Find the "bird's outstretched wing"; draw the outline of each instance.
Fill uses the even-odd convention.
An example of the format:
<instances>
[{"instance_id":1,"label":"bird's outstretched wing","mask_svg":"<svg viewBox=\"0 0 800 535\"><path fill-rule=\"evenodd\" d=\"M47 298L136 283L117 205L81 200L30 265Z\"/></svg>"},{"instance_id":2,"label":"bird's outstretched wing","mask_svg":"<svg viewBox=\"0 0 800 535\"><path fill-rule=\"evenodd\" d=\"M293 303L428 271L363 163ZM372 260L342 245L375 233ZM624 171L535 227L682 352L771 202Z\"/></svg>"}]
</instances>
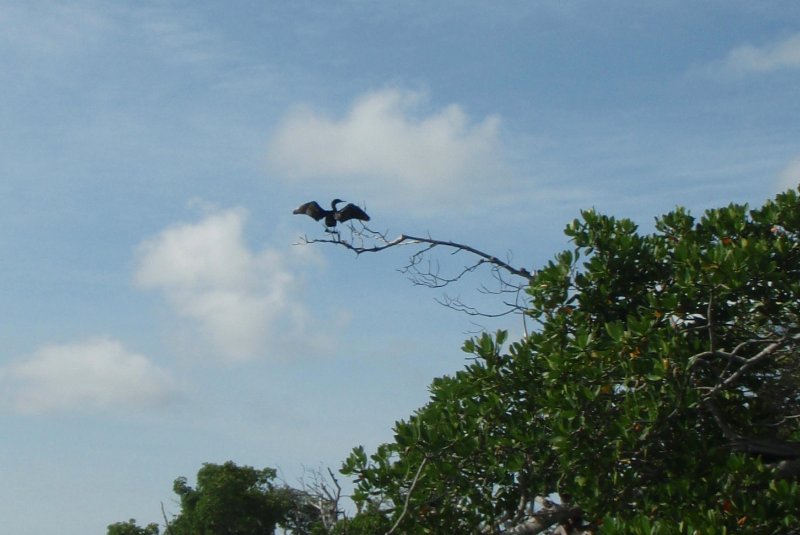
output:
<instances>
[{"instance_id":1,"label":"bird's outstretched wing","mask_svg":"<svg viewBox=\"0 0 800 535\"><path fill-rule=\"evenodd\" d=\"M318 221L326 216L326 211L315 201L311 201L301 205L293 211L293 214L304 214L309 216Z\"/></svg>"},{"instance_id":2,"label":"bird's outstretched wing","mask_svg":"<svg viewBox=\"0 0 800 535\"><path fill-rule=\"evenodd\" d=\"M350 203L343 208L337 211L335 215L337 220L341 222L347 221L351 219L356 219L369 222L370 218L360 207L354 204Z\"/></svg>"}]
</instances>

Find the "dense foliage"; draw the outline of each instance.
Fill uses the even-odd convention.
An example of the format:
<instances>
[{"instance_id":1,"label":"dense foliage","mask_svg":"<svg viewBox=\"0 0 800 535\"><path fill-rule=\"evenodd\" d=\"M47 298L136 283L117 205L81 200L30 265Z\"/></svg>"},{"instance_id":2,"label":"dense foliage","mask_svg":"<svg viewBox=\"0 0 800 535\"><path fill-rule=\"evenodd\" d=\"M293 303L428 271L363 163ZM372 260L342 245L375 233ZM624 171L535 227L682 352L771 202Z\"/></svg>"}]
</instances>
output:
<instances>
[{"instance_id":1,"label":"dense foliage","mask_svg":"<svg viewBox=\"0 0 800 535\"><path fill-rule=\"evenodd\" d=\"M586 211L565 229L574 244L538 272L529 287L529 316L539 322L535 332L504 350L505 334L479 336L463 346L475 358L462 372L433 381L430 402L407 420L395 423L395 439L368 456L362 447L354 450L342 468L357 481L356 500L362 507L380 508L400 533L537 533L557 525L606 533L782 533L800 524L800 492L797 481L800 433L800 321L800 204L796 191L788 191L755 211L736 205L708 211L698 222L681 208L657 220L654 234L641 235L634 223Z\"/></svg>"},{"instance_id":2,"label":"dense foliage","mask_svg":"<svg viewBox=\"0 0 800 535\"><path fill-rule=\"evenodd\" d=\"M315 518L306 509L303 493L274 483L276 472L273 468L258 469L248 466L239 466L230 461L223 464L205 463L198 472L195 487L189 486L185 477L175 479L173 489L180 501L180 511L169 523L164 533L170 535L266 535L274 533L277 526L302 527L298 532L312 533ZM118 523L108 526L108 535L159 535L158 527L155 523L144 527L137 526L134 519L124 523Z\"/></svg>"},{"instance_id":3,"label":"dense foliage","mask_svg":"<svg viewBox=\"0 0 800 535\"><path fill-rule=\"evenodd\" d=\"M260 535L273 532L276 526L286 515L290 507L288 496L278 490L272 482L276 474L275 469L267 468L259 470L249 467L240 467L231 462L220 465L207 463L198 471L196 488L191 488L184 477L176 479L173 489L180 499L181 513L170 525L170 532L175 535Z\"/></svg>"},{"instance_id":4,"label":"dense foliage","mask_svg":"<svg viewBox=\"0 0 800 535\"><path fill-rule=\"evenodd\" d=\"M137 526L135 519L132 519L126 522L118 522L108 526L107 535L158 535L159 533L158 525L153 523L152 523L144 527Z\"/></svg>"}]
</instances>

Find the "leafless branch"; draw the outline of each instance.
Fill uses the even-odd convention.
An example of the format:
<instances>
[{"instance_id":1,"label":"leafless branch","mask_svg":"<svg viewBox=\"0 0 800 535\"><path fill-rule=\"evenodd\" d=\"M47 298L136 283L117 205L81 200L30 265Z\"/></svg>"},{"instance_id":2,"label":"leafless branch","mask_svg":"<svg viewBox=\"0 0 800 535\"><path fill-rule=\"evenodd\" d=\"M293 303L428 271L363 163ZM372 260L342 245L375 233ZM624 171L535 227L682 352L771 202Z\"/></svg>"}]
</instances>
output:
<instances>
[{"instance_id":1,"label":"leafless branch","mask_svg":"<svg viewBox=\"0 0 800 535\"><path fill-rule=\"evenodd\" d=\"M693 355L691 363L702 360L709 360L713 358L720 358L740 364L746 363L747 359L737 354L737 351L728 352L718 350L714 351L707 351Z\"/></svg>"},{"instance_id":2,"label":"leafless branch","mask_svg":"<svg viewBox=\"0 0 800 535\"><path fill-rule=\"evenodd\" d=\"M717 349L713 349L693 355L690 360L691 366L701 360L709 360L713 358L721 358L727 360L732 363L736 363L742 365L748 362L748 359L739 354L748 346L767 343L777 343L788 339L785 337L781 338L757 338L744 341L737 345L733 350L729 352Z\"/></svg>"},{"instance_id":3,"label":"leafless branch","mask_svg":"<svg viewBox=\"0 0 800 535\"><path fill-rule=\"evenodd\" d=\"M461 301L460 298L455 298L445 295L441 298L436 298L435 301L444 306L471 316L478 316L492 318L502 317L510 314L522 312L525 309L517 304L505 302L504 304L508 307L505 311L494 313L489 313L481 311L476 308L466 304Z\"/></svg>"},{"instance_id":4,"label":"leafless branch","mask_svg":"<svg viewBox=\"0 0 800 535\"><path fill-rule=\"evenodd\" d=\"M777 341L773 341L766 347L760 351L754 356L747 359L743 362L739 368L726 378L722 380L707 393L705 397L709 398L726 389L732 386L748 371L752 368L777 352L787 343L789 337L783 337Z\"/></svg>"},{"instance_id":5,"label":"leafless branch","mask_svg":"<svg viewBox=\"0 0 800 535\"><path fill-rule=\"evenodd\" d=\"M785 455L789 452L793 455L800 455L800 445L795 443L779 442L767 439L756 439L742 436L726 421L718 404L718 394L724 391L735 387L742 378L755 367L777 354L797 338L787 334L779 337L761 338L754 338L741 342L730 352L717 347L717 340L714 331L716 327L713 312L713 294L709 299L706 326L708 330L708 350L692 356L690 360L690 368L694 367L697 363L714 359L723 359L726 365L719 375L715 385L698 387L705 392L700 403L711 415L725 438L729 440L734 450L748 453L763 454L767 453L778 456ZM754 346L764 346L752 356L741 355L745 349Z\"/></svg>"},{"instance_id":6,"label":"leafless branch","mask_svg":"<svg viewBox=\"0 0 800 535\"><path fill-rule=\"evenodd\" d=\"M424 456L411 482L404 502L403 509L392 527L385 535L390 535L394 533L407 513L411 496L417 483L421 477L422 471L427 462L428 458Z\"/></svg>"},{"instance_id":7,"label":"leafless branch","mask_svg":"<svg viewBox=\"0 0 800 535\"><path fill-rule=\"evenodd\" d=\"M172 535L172 532L169 520L168 519L165 511L164 504L165 503L161 502L161 508L162 516L164 520L164 524L165 528L164 535Z\"/></svg>"},{"instance_id":8,"label":"leafless branch","mask_svg":"<svg viewBox=\"0 0 800 535\"><path fill-rule=\"evenodd\" d=\"M326 480L325 476L318 470L311 470L310 483L302 477L300 482L302 491L308 499L307 503L313 508L317 510L321 521L326 531L330 531L342 512L339 508L339 504L342 490L337 479L331 469L327 467L327 474L330 479L330 485Z\"/></svg>"},{"instance_id":9,"label":"leafless branch","mask_svg":"<svg viewBox=\"0 0 800 535\"><path fill-rule=\"evenodd\" d=\"M442 288L459 282L466 276L485 266L490 266L492 275L497 282L497 289L481 285L479 291L490 295L515 294L514 303L504 302L507 308L500 313L490 313L466 304L459 298L444 297L436 302L455 310L474 316L480 316L489 318L524 312L526 307L521 303L525 287L534 279L534 274L524 268L518 268L511 265L510 260L504 260L468 245L452 241L402 234L390 240L387 233L373 230L362 224L358 228L349 224L349 237L342 237L342 231L328 233L327 238L310 238L304 235L298 244L330 243L352 251L357 255L380 252L391 248L404 246L417 247L410 255L407 264L398 270L409 277L413 284L433 288ZM472 256L474 260L452 273L444 273L438 260L432 257L432 251L438 248L450 250L450 256L466 253ZM514 277L522 278L517 282L510 279Z\"/></svg>"},{"instance_id":10,"label":"leafless branch","mask_svg":"<svg viewBox=\"0 0 800 535\"><path fill-rule=\"evenodd\" d=\"M426 247L412 255L410 265L416 265L425 253L438 246L454 249L453 254L463 251L477 256L480 260L464 269L460 274L452 278L453 281L482 265L488 263L513 275L521 277L530 283L534 276L528 269L514 267L493 255L484 252L468 245L452 241L401 234L393 239L388 239L385 234L372 230L365 226L361 229L356 229L351 226L351 241L343 240L340 234L333 234L331 238L320 238L310 239L306 236L302 237L300 244L329 243L344 247L359 255L366 253L373 253L400 246L427 244ZM363 244L366 239L374 240L375 245L367 246ZM362 243L358 245L354 244L357 238Z\"/></svg>"}]
</instances>

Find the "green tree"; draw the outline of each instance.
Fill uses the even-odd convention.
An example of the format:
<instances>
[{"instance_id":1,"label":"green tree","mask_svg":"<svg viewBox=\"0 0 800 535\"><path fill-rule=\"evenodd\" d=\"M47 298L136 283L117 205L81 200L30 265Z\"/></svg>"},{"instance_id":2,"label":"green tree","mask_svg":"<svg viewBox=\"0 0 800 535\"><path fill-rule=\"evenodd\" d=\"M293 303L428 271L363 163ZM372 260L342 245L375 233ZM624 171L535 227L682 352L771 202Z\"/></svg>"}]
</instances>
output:
<instances>
[{"instance_id":1,"label":"green tree","mask_svg":"<svg viewBox=\"0 0 800 535\"><path fill-rule=\"evenodd\" d=\"M276 473L274 469L266 468L260 470L247 466L238 466L230 461L221 465L207 463L198 471L196 487L192 488L184 477L176 478L173 489L180 499L181 511L169 526L168 531L169 535L262 535L274 533L275 527L285 519L292 505L291 496L286 490L273 484Z\"/></svg>"},{"instance_id":2,"label":"green tree","mask_svg":"<svg viewBox=\"0 0 800 535\"><path fill-rule=\"evenodd\" d=\"M274 484L276 471L270 468L258 469L248 466L239 466L230 460L222 465L209 463L204 464L197 474L197 482L194 488L189 485L185 477L178 477L172 486L179 499L180 511L165 528L164 535L266 535L274 533L277 526L296 535L323 535L330 533L343 513L339 508L341 489L332 471L328 470L329 480L320 472L312 472L312 480L299 489ZM139 528L134 519L109 525L107 535L159 535L158 526L154 524ZM336 533L368 533L350 530Z\"/></svg>"},{"instance_id":3,"label":"green tree","mask_svg":"<svg viewBox=\"0 0 800 535\"><path fill-rule=\"evenodd\" d=\"M517 271L526 281L529 303L526 314L538 323L534 332L506 348L504 331L466 341L464 348L474 359L461 372L432 381L430 402L394 427L395 439L368 455L362 447L354 449L341 470L355 479L355 500L363 510L382 511L393 533L538 533L559 526L613 534L786 533L800 524L800 352L800 202L796 191L787 191L754 211L738 204L707 211L698 221L681 208L657 219L654 234L641 234L634 223L586 211L565 229L575 247L561 253L535 274Z\"/></svg>"},{"instance_id":4,"label":"green tree","mask_svg":"<svg viewBox=\"0 0 800 535\"><path fill-rule=\"evenodd\" d=\"M338 521L330 533L333 535L370 535L383 534L390 530L392 526L388 517L385 513L381 511L377 504L368 504L367 508L358 512L353 518L345 517Z\"/></svg>"},{"instance_id":5,"label":"green tree","mask_svg":"<svg viewBox=\"0 0 800 535\"><path fill-rule=\"evenodd\" d=\"M150 523L145 527L139 527L134 519L130 519L129 521L115 523L108 526L107 535L159 535L159 530L157 524Z\"/></svg>"}]
</instances>

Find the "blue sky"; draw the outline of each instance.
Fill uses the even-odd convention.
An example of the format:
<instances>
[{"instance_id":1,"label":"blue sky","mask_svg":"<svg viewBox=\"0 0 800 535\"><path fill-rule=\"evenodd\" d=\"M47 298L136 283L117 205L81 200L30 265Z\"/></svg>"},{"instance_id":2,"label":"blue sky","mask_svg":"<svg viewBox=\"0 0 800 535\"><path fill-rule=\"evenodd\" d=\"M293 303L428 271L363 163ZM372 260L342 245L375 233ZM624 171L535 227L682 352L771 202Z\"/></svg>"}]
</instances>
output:
<instances>
[{"instance_id":1,"label":"blue sky","mask_svg":"<svg viewBox=\"0 0 800 535\"><path fill-rule=\"evenodd\" d=\"M445 291L415 287L400 274L409 250L357 257L337 247L296 245L301 236L323 236L319 223L290 213L301 202L339 197L367 206L376 229L469 243L530 270L567 245L561 229L585 207L650 225L654 216L683 204L695 213L733 201L758 204L800 180L800 8L795 1L429 2L149 2L2 0L0 6L0 298L0 417L4 431L0 446L0 517L6 531L20 535L104 533L106 524L134 517L142 523L160 520L160 501L173 513L172 480L193 475L204 461L279 467L290 485L308 468L337 467L352 447L390 440L392 423L425 402L430 379L464 365L461 342L478 327L522 332L519 318L476 321L435 304ZM490 275L478 273L446 292L493 312L499 301L475 291ZM444 255L440 260L455 269L468 259Z\"/></svg>"}]
</instances>

